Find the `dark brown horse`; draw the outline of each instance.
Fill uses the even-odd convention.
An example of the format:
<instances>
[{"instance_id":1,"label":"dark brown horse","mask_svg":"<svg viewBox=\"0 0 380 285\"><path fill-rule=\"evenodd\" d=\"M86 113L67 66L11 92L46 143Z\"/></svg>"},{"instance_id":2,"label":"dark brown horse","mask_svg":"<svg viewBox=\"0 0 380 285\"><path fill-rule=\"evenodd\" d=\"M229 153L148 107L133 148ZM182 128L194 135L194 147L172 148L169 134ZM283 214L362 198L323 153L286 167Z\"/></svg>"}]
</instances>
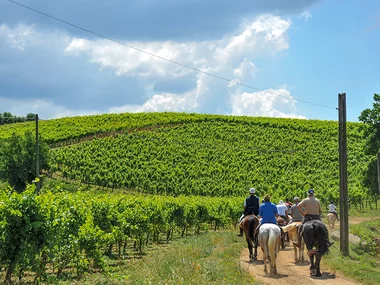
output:
<instances>
[{"instance_id":1,"label":"dark brown horse","mask_svg":"<svg viewBox=\"0 0 380 285\"><path fill-rule=\"evenodd\" d=\"M302 231L302 236L306 245L310 259L311 264L310 269L310 275L318 277L322 276L320 269L320 264L321 258L324 254L328 253L330 244L327 227L325 225L321 220L309 220L303 224Z\"/></svg>"},{"instance_id":2,"label":"dark brown horse","mask_svg":"<svg viewBox=\"0 0 380 285\"><path fill-rule=\"evenodd\" d=\"M257 259L257 243L255 238L254 237L255 232L257 227L259 223L259 218L255 215L251 214L253 215L248 215L244 217L240 224L240 226L243 230L245 235L248 246L249 252L249 257L251 262L256 261Z\"/></svg>"}]
</instances>

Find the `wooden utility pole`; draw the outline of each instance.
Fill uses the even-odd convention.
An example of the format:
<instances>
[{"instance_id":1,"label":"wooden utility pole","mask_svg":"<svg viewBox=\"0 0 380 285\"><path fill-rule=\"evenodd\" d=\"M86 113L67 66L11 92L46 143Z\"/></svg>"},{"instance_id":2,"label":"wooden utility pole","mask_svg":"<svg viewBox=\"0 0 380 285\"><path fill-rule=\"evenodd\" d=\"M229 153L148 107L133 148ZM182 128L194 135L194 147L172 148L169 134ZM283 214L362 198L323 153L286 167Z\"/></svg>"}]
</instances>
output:
<instances>
[{"instance_id":1,"label":"wooden utility pole","mask_svg":"<svg viewBox=\"0 0 380 285\"><path fill-rule=\"evenodd\" d=\"M340 177L340 250L344 255L348 256L349 254L348 223L348 197L347 174L347 149L346 126L346 95L346 93L339 94L339 155Z\"/></svg>"},{"instance_id":2,"label":"wooden utility pole","mask_svg":"<svg viewBox=\"0 0 380 285\"><path fill-rule=\"evenodd\" d=\"M380 194L380 152L378 152L377 159L377 170L378 186L378 190Z\"/></svg>"},{"instance_id":3,"label":"wooden utility pole","mask_svg":"<svg viewBox=\"0 0 380 285\"><path fill-rule=\"evenodd\" d=\"M37 193L39 193L40 187L40 180L39 182L40 174L40 168L39 161L40 163L39 152L39 136L38 123L39 119L38 118L38 114L35 115L36 133L36 182L36 188Z\"/></svg>"}]
</instances>

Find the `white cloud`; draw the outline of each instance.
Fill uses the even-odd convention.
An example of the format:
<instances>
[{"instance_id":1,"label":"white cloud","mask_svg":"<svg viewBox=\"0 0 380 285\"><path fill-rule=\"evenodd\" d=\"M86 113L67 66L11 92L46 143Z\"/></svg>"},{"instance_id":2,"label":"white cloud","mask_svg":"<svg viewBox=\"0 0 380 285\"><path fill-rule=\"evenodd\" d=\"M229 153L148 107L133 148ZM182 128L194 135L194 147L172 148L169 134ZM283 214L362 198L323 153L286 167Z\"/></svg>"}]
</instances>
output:
<instances>
[{"instance_id":1,"label":"white cloud","mask_svg":"<svg viewBox=\"0 0 380 285\"><path fill-rule=\"evenodd\" d=\"M212 73L225 78L234 80L234 82L224 82L197 72L125 46L105 40L97 40L93 41L74 38L64 51L69 55L87 54L91 62L98 64L101 69L112 68L118 76L128 76L145 77L146 81L169 77L180 77L193 74L193 79L196 83L196 88L183 94L164 93L160 94L153 94L143 105L133 105L127 104L121 107L117 106L110 109L111 112L134 111L197 111L197 108L201 107L207 110L207 104L214 104L220 108L221 102L212 103L213 99L219 102L231 92L235 92L239 87L238 83L245 83L255 78L255 74L258 70L255 65L249 58L253 56L271 56L288 48L289 46L287 32L291 24L289 20L285 20L277 16L265 15L241 26L235 35L224 37L218 40L199 42L130 42L126 44L160 57L186 65L205 72ZM283 100L282 104L289 104ZM216 85L219 90L214 90ZM263 100L260 96L258 100Z\"/></svg>"},{"instance_id":2,"label":"white cloud","mask_svg":"<svg viewBox=\"0 0 380 285\"><path fill-rule=\"evenodd\" d=\"M33 27L22 25L17 26L16 28L12 30L3 24L3 25L0 26L0 39L4 37L6 43L13 48L20 50L18 51L23 51L27 40L32 33L33 29Z\"/></svg>"},{"instance_id":3,"label":"white cloud","mask_svg":"<svg viewBox=\"0 0 380 285\"><path fill-rule=\"evenodd\" d=\"M38 99L24 100L11 100L4 98L0 97L0 106L6 111L18 116L25 116L29 113L35 113L39 115L41 119L46 119L67 117L78 116L99 114L99 111L83 110L78 110L74 111L59 105L57 105L50 101Z\"/></svg>"},{"instance_id":4,"label":"white cloud","mask_svg":"<svg viewBox=\"0 0 380 285\"><path fill-rule=\"evenodd\" d=\"M86 53L92 62L96 63L102 68L110 68L114 69L117 75L144 76L183 76L188 73L193 71L183 67L150 55L148 53L198 69L208 72L216 72L231 69L237 66L244 60L252 55L271 55L288 48L288 39L286 34L291 22L280 18L267 15L269 16L261 16L249 25L243 25L238 35L217 40L205 42L174 42L170 41L162 42L129 42L125 44L147 52L146 53L106 40L97 40L93 41L74 38L65 50L67 54L75 54Z\"/></svg>"},{"instance_id":5,"label":"white cloud","mask_svg":"<svg viewBox=\"0 0 380 285\"><path fill-rule=\"evenodd\" d=\"M311 17L312 19L312 15L307 11L305 11L301 13L299 17L305 20L306 21L308 21Z\"/></svg>"},{"instance_id":6,"label":"white cloud","mask_svg":"<svg viewBox=\"0 0 380 285\"><path fill-rule=\"evenodd\" d=\"M189 42L160 41L150 42L126 42L126 44L147 52L145 53L104 39L90 40L83 38L70 38L65 34L56 33L47 38L45 33L39 33L32 28L25 26L12 30L0 25L0 37L7 37L7 43L20 51L27 48L26 39L33 40L34 46L51 47L61 53L62 43L66 43L64 50L64 56L69 60L80 62L84 56L101 70L112 70L118 77L135 78L147 92L134 96L144 97L144 103L134 104L126 100L124 104L112 104L101 110L92 106L89 99L88 110L81 110L71 111L68 106L64 107L52 98L18 102L13 101L21 111L16 113L40 112L44 111L47 117L58 117L75 115L94 114L96 110L114 112L134 112L179 111L217 113L226 113L267 116L296 117L295 101L275 98L268 100L268 96L262 96L261 92L249 93L243 92L243 87L235 83L242 83L255 86L254 81L258 69L251 59L255 57L271 57L288 48L289 44L287 32L291 24L290 20L286 20L276 16L264 15L242 25L233 35L225 36L220 39L200 42L193 41ZM154 83L166 78L188 78L194 82L194 88L185 92L177 93L166 92L158 93L153 90ZM186 65L236 82L227 82L164 60L149 54L154 54L160 57ZM8 103L9 111L15 110ZM288 92L284 88L277 92ZM259 106L260 111L253 112ZM86 98L92 97L87 93ZM34 37L30 36L32 30Z\"/></svg>"},{"instance_id":7,"label":"white cloud","mask_svg":"<svg viewBox=\"0 0 380 285\"><path fill-rule=\"evenodd\" d=\"M114 107L109 109L109 113L120 113L129 112L133 113L142 112L158 112L162 111L183 112L191 112L196 110L197 104L192 94L188 94L180 95L167 93L165 94L156 94L149 99L142 105L127 105L119 107Z\"/></svg>"},{"instance_id":8,"label":"white cloud","mask_svg":"<svg viewBox=\"0 0 380 285\"><path fill-rule=\"evenodd\" d=\"M289 91L284 88L277 89L279 90L270 89L257 92L249 93L245 92L236 94L232 96L232 115L260 116L267 117L272 117L295 118L306 119L306 116L298 115L294 112L296 111L295 102Z\"/></svg>"}]
</instances>

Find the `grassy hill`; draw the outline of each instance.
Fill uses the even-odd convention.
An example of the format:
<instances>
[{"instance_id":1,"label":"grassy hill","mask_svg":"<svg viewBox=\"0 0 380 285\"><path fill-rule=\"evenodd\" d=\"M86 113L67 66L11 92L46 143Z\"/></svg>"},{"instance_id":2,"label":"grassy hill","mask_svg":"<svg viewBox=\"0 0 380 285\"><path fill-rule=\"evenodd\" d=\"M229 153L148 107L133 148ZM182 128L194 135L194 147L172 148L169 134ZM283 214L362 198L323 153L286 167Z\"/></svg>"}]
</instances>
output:
<instances>
[{"instance_id":1,"label":"grassy hill","mask_svg":"<svg viewBox=\"0 0 380 285\"><path fill-rule=\"evenodd\" d=\"M313 187L323 203L332 200L337 201L339 194L338 135L338 122L330 121L245 117L175 113L143 113L139 114L117 114L77 117L44 121L40 121L40 133L52 147L52 169L63 178L72 179L105 187L134 189L146 193L177 195L230 196L245 196L249 187L257 187L260 196L270 192L276 200L296 196L304 197L307 189ZM362 173L366 167L368 159L363 152L364 141L359 130L360 123L347 123L348 145L348 169L350 198L353 203L362 199L364 192L361 182ZM0 137L8 137L12 132L19 133L34 129L33 122L0 126Z\"/></svg>"}]
</instances>

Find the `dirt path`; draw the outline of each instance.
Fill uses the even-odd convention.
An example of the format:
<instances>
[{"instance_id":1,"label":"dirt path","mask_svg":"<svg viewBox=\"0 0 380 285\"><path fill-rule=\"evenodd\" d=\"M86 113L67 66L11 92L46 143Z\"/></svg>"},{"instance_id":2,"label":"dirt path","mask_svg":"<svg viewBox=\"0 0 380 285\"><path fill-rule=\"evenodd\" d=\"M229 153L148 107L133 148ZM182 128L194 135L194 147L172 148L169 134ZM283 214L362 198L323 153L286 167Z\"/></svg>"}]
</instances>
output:
<instances>
[{"instance_id":1,"label":"dirt path","mask_svg":"<svg viewBox=\"0 0 380 285\"><path fill-rule=\"evenodd\" d=\"M262 252L260 248L258 248L258 261L254 263L249 263L249 253L247 248L241 251L240 262L241 266L250 272L258 282L260 284L268 284L272 285L276 284L308 284L341 285L348 285L359 284L341 275L326 268L321 267L322 277L316 278L310 277L309 270L310 262L306 260L304 264L294 264L294 252L292 246L288 246L284 250L280 250L276 260L278 276L266 276L264 272L264 266L262 256ZM305 250L305 259L309 260L308 257Z\"/></svg>"}]
</instances>

